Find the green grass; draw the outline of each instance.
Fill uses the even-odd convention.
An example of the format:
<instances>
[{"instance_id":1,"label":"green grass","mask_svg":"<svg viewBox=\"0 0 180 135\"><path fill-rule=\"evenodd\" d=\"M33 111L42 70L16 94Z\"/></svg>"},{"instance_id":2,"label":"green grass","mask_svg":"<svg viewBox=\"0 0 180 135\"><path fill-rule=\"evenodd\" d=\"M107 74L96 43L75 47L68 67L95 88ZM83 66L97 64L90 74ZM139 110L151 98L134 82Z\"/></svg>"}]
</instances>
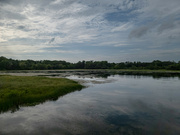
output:
<instances>
[{"instance_id":1,"label":"green grass","mask_svg":"<svg viewBox=\"0 0 180 135\"><path fill-rule=\"evenodd\" d=\"M26 106L35 105L39 103L41 103L47 100L57 100L59 96L62 96L70 92L77 90L82 90L83 86L72 80L67 79L63 78L49 78L45 77L29 76L5 76L1 75L0 78L0 112L4 112L9 110L13 111L19 108L19 106Z\"/></svg>"}]
</instances>

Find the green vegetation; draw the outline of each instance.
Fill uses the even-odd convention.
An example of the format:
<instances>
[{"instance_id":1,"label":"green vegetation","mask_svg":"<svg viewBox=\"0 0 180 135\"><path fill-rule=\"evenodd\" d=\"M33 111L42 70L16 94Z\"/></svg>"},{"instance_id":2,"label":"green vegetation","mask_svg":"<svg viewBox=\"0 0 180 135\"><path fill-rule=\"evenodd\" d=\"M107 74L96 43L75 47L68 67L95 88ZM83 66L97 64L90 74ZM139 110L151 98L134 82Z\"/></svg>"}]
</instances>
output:
<instances>
[{"instance_id":1,"label":"green vegetation","mask_svg":"<svg viewBox=\"0 0 180 135\"><path fill-rule=\"evenodd\" d=\"M32 60L17 60L9 59L4 57L0 57L0 70L42 70L61 69L123 69L128 70L126 69L141 70L180 70L180 60L179 62L169 61L162 61L156 60L152 62L128 62L114 63L110 63L106 61L80 61L76 63L72 63L64 61L58 60L51 61L49 60L36 61Z\"/></svg>"},{"instance_id":2,"label":"green vegetation","mask_svg":"<svg viewBox=\"0 0 180 135\"><path fill-rule=\"evenodd\" d=\"M0 112L2 112L10 110L14 111L20 107L18 106L24 106L35 105L39 103L43 102L47 100L57 100L59 96L61 96L73 91L82 89L84 87L83 86L72 80L67 79L63 78L52 78L32 76L31 77L27 76L0 76Z\"/></svg>"}]
</instances>

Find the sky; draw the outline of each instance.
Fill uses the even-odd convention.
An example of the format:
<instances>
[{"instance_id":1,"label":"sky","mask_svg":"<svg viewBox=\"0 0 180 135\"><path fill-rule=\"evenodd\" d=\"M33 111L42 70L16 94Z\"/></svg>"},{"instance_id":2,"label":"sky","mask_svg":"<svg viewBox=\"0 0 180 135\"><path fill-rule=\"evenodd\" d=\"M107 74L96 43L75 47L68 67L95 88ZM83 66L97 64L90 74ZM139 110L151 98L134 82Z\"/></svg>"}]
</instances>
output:
<instances>
[{"instance_id":1,"label":"sky","mask_svg":"<svg viewBox=\"0 0 180 135\"><path fill-rule=\"evenodd\" d=\"M69 62L76 62L84 60L90 60L99 61L106 60L110 62L140 61L145 62L149 62L154 60L171 61L180 61L180 0L0 0L0 56L4 56L8 58L18 59L47 60L65 60Z\"/></svg>"}]
</instances>

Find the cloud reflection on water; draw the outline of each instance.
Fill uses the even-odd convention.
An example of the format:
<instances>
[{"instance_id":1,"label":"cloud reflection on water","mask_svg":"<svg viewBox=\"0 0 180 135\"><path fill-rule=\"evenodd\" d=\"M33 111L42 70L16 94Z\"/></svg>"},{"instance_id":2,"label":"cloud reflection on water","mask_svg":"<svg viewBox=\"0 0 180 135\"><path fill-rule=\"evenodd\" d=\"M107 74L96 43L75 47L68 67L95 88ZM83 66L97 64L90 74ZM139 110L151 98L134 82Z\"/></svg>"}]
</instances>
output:
<instances>
[{"instance_id":1,"label":"cloud reflection on water","mask_svg":"<svg viewBox=\"0 0 180 135\"><path fill-rule=\"evenodd\" d=\"M12 113L11 112L0 114L0 134L7 135L17 134L18 135L29 135L36 134L40 135L63 134L71 135L78 134L104 134L102 135L110 134L114 135L118 134L127 135L139 135L143 134L150 135L158 134L169 135L175 135L180 133L180 114L180 110L179 106L180 102L179 98L180 94L179 87L179 82L178 78L160 79L156 80L151 77L136 78L129 76L122 75L124 76L115 75L107 78L98 78L102 81L106 82L109 80L117 80L106 83L91 83L91 85L81 91L77 91L64 96L55 101L50 101L31 107L21 107L19 111ZM99 80L96 78L87 78L87 80Z\"/></svg>"}]
</instances>

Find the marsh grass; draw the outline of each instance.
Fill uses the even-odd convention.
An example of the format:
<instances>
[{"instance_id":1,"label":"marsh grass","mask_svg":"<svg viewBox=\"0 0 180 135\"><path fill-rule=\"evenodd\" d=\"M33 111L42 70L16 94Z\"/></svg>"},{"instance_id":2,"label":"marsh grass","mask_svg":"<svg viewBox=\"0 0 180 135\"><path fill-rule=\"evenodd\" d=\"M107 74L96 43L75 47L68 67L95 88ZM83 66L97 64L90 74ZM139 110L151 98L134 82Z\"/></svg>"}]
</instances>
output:
<instances>
[{"instance_id":1,"label":"marsh grass","mask_svg":"<svg viewBox=\"0 0 180 135\"><path fill-rule=\"evenodd\" d=\"M83 86L72 80L67 79L63 78L52 78L33 76L5 76L1 75L0 78L0 112L4 112L9 110L14 111L20 108L18 107L21 106L30 106L35 105L39 103L41 103L47 100L57 100L59 96L62 96L70 92L77 90L82 90Z\"/></svg>"}]
</instances>

